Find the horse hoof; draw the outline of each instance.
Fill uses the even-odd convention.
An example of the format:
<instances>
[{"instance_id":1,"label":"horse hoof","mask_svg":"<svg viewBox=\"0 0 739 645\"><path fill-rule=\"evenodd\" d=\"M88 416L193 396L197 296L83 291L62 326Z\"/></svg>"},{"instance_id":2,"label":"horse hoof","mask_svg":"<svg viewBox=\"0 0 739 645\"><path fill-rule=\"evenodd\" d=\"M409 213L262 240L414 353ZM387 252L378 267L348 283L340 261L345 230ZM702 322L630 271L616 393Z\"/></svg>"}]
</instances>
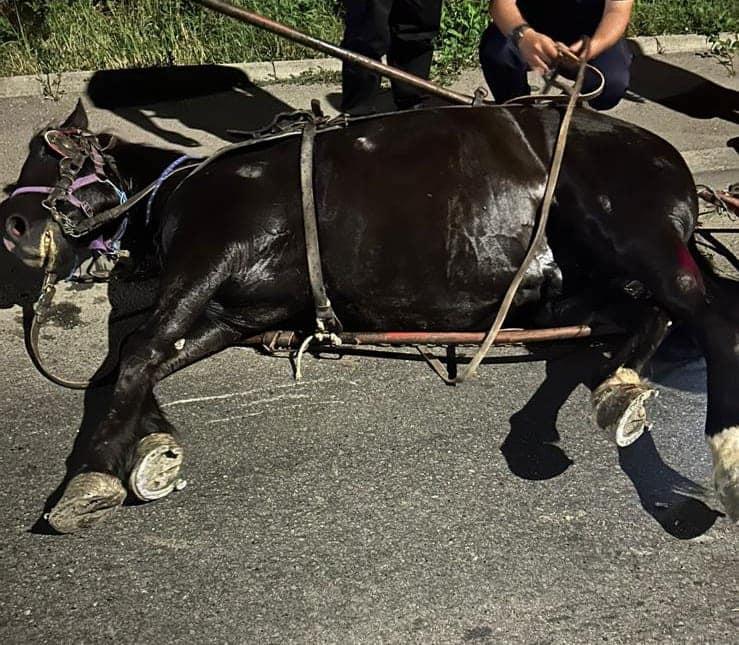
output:
<instances>
[{"instance_id":1,"label":"horse hoof","mask_svg":"<svg viewBox=\"0 0 739 645\"><path fill-rule=\"evenodd\" d=\"M734 522L739 524L739 427L733 427L708 438L712 453L714 465L714 484L719 498L728 517Z\"/></svg>"},{"instance_id":2,"label":"horse hoof","mask_svg":"<svg viewBox=\"0 0 739 645\"><path fill-rule=\"evenodd\" d=\"M179 476L184 454L183 449L172 435L167 433L153 433L140 440L136 448L135 464L129 478L129 485L131 490L140 501L152 501L167 496L179 485Z\"/></svg>"},{"instance_id":3,"label":"horse hoof","mask_svg":"<svg viewBox=\"0 0 739 645\"><path fill-rule=\"evenodd\" d=\"M91 527L101 521L122 504L126 497L126 490L118 478L110 474L98 472L84 472L71 479L68 484L62 497L49 514L47 519L50 525L59 533L71 533Z\"/></svg>"},{"instance_id":4,"label":"horse hoof","mask_svg":"<svg viewBox=\"0 0 739 645\"><path fill-rule=\"evenodd\" d=\"M633 370L626 368L619 368L616 372L593 391L591 399L595 423L599 428L607 433L608 437L620 447L627 447L636 441L648 427L645 404L648 399L658 395L657 390L648 387Z\"/></svg>"}]
</instances>

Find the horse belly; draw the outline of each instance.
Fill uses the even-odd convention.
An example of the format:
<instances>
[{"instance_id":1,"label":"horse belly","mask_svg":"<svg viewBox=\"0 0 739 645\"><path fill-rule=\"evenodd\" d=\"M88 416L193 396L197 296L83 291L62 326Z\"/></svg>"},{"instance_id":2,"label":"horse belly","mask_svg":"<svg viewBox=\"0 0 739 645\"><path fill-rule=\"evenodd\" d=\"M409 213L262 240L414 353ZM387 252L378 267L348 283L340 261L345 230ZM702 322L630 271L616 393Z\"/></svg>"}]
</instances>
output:
<instances>
[{"instance_id":1,"label":"horse belly","mask_svg":"<svg viewBox=\"0 0 739 645\"><path fill-rule=\"evenodd\" d=\"M507 289L524 258L533 234L534 209L524 201L517 209L503 210L487 204L444 201L438 209L432 205L423 213L423 226L407 212L394 217L367 219L360 229L342 231L345 243L334 242L333 236L327 235L323 253L327 288L337 312L350 326L371 329L479 330L489 326ZM514 303L515 308L539 299L542 285L559 274L551 252L547 246L530 267Z\"/></svg>"}]
</instances>

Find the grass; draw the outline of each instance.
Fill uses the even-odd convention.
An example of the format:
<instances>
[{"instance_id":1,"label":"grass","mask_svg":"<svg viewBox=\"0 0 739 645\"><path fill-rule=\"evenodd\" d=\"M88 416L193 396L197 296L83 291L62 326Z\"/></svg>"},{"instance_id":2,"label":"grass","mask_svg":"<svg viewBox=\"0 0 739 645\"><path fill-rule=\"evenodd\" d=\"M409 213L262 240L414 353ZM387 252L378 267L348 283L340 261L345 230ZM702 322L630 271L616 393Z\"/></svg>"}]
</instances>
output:
<instances>
[{"instance_id":1,"label":"grass","mask_svg":"<svg viewBox=\"0 0 739 645\"><path fill-rule=\"evenodd\" d=\"M45 74L78 69L103 69L158 65L281 60L317 56L287 40L207 11L186 0L0 0L0 75ZM734 0L637 0L631 34L698 33L709 35L739 30L739 3ZM487 23L487 0L446 0L436 56L435 76L445 78L476 62L479 36ZM235 0L241 5L331 42L339 43L342 33L341 0Z\"/></svg>"}]
</instances>

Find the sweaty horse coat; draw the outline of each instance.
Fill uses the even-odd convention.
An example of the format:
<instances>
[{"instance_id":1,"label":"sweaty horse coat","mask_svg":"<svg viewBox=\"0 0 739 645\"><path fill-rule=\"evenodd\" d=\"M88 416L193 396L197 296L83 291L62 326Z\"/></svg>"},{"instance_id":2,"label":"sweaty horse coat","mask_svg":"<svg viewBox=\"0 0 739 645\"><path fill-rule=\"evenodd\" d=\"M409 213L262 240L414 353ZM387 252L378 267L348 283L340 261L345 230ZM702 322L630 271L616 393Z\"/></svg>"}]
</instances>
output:
<instances>
[{"instance_id":1,"label":"sweaty horse coat","mask_svg":"<svg viewBox=\"0 0 739 645\"><path fill-rule=\"evenodd\" d=\"M489 324L502 294L526 252L544 190L559 115L553 111L531 108L512 110L458 108L392 115L321 134L315 147L316 193L324 274L331 300L346 327L378 329L483 329ZM299 187L299 137L295 137L255 148L238 149L213 160L181 185L170 201L162 238L166 255L177 243L189 246L207 272L219 273L215 264L227 256L239 263L213 298L220 305L239 308L238 324L256 331L310 311ZM668 144L632 126L582 112L574 123L559 190L555 229L567 232L582 253L608 261L610 271L624 272L623 258L612 248L632 244L636 233L668 235L678 244L692 233L696 201L688 169ZM547 281L556 288L558 270L546 255L531 271L522 300L535 298ZM623 156L623 138L640 136L629 148L633 155ZM651 209L645 199L666 201L668 208ZM660 195L635 188L640 185L659 186ZM191 207L199 199L204 210Z\"/></svg>"},{"instance_id":2,"label":"sweaty horse coat","mask_svg":"<svg viewBox=\"0 0 739 645\"><path fill-rule=\"evenodd\" d=\"M544 190L550 157L561 116L558 110L540 107L425 109L357 121L349 127L319 133L315 149L315 189L324 276L336 312L347 329L479 330L487 327L529 244ZM102 511L120 502L123 478L141 472L136 445L150 434L172 432L151 394L155 383L173 371L268 328L310 327L313 305L307 276L300 193L298 136L219 153L185 180L171 180L154 204L163 267L159 299L151 318L124 347L111 411L85 446L78 474L51 515L63 531L85 526L87 511L75 486L97 496ZM620 356L618 366L640 369L663 336L670 317L683 319L694 328L707 357L709 401L707 431L716 463L717 485L729 513L736 513L739 407L732 386L739 364L737 325L716 301L708 301L701 274L686 247L698 215L695 188L686 164L667 142L634 126L580 109L573 122L548 232L551 247L533 263L512 314L526 315L524 306L549 300L563 290L560 262L573 276L596 275L615 284L638 283L660 308ZM30 262L39 262L41 232L51 230L58 263L71 256L68 243L29 194L5 202L10 242ZM112 151L122 175L135 191L151 181L176 156L120 142ZM55 181L55 159L48 150L25 165L18 185ZM633 386L616 373L605 385L607 393ZM83 115L76 114L67 124L87 127Z\"/></svg>"}]
</instances>

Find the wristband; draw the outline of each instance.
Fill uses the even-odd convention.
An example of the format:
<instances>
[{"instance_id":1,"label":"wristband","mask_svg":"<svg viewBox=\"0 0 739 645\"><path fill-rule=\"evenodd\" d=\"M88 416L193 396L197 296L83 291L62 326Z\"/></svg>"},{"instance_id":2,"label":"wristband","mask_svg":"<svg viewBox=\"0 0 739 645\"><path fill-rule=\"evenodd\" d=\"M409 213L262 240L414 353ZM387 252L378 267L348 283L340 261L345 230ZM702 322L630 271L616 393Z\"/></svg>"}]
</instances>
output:
<instances>
[{"instance_id":1,"label":"wristband","mask_svg":"<svg viewBox=\"0 0 739 645\"><path fill-rule=\"evenodd\" d=\"M517 26L511 31L509 36L515 46L518 47L521 40L525 32L526 31L532 28L529 24L524 22Z\"/></svg>"}]
</instances>

